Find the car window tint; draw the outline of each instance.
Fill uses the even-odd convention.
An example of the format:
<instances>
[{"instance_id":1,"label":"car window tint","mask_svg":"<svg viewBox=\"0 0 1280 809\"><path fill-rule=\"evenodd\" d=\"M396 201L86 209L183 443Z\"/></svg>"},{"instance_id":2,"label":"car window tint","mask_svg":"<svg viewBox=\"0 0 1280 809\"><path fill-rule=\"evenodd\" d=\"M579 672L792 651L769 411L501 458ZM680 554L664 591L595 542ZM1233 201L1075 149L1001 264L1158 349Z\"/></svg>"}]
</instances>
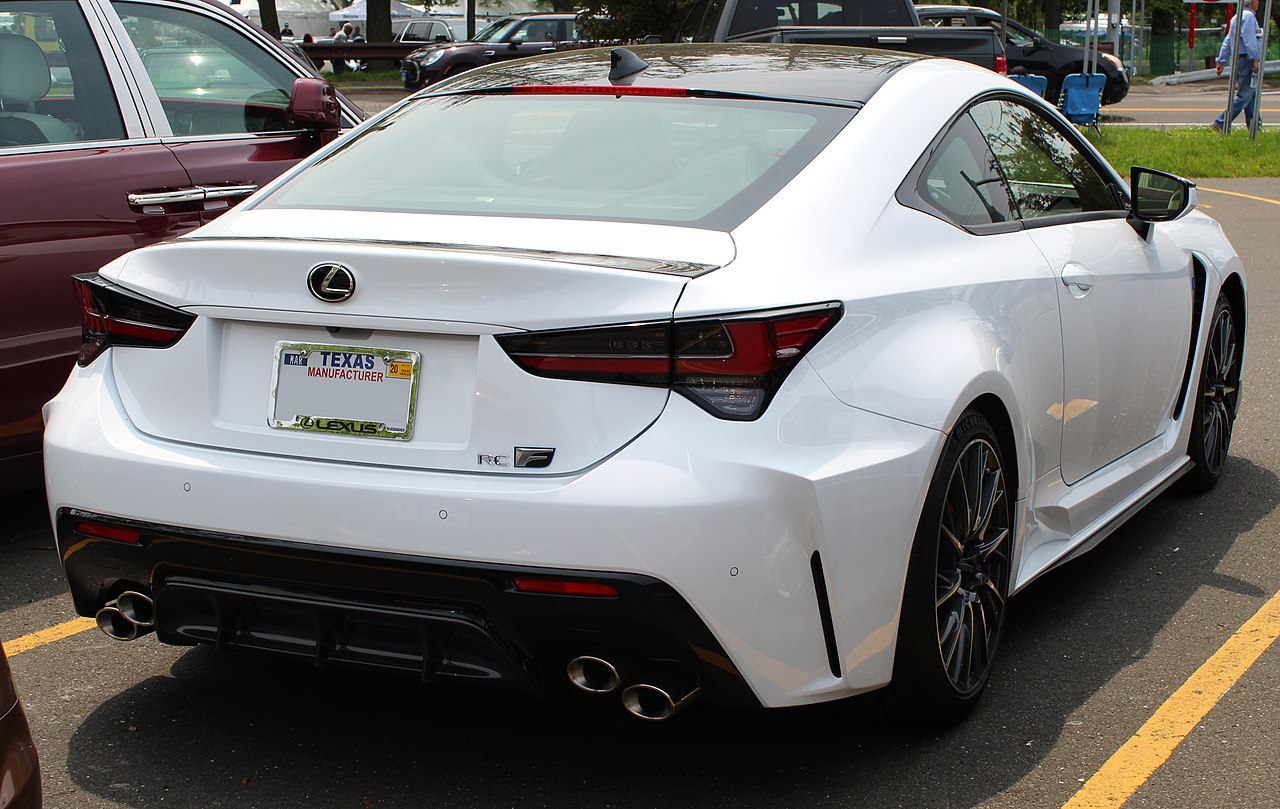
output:
<instances>
[{"instance_id":1,"label":"car window tint","mask_svg":"<svg viewBox=\"0 0 1280 809\"><path fill-rule=\"evenodd\" d=\"M999 100L980 103L970 111L1006 176L1019 214L1024 219L1119 209L1107 184L1083 153L1056 127L1038 112L1015 102Z\"/></svg>"},{"instance_id":2,"label":"car window tint","mask_svg":"<svg viewBox=\"0 0 1280 809\"><path fill-rule=\"evenodd\" d=\"M279 131L291 128L286 110L296 73L237 31L207 16L182 9L140 3L116 2L115 6L158 94L174 135L203 135Z\"/></svg>"},{"instance_id":3,"label":"car window tint","mask_svg":"<svg viewBox=\"0 0 1280 809\"><path fill-rule=\"evenodd\" d=\"M813 158L848 121L853 110L815 105L685 98L539 95L425 98L403 109L377 129L368 129L263 201L267 207L328 208L503 216L539 216L698 225L718 229L730 229L766 201ZM431 155L433 159L405 161L405 154Z\"/></svg>"},{"instance_id":4,"label":"car window tint","mask_svg":"<svg viewBox=\"0 0 1280 809\"><path fill-rule=\"evenodd\" d=\"M1009 190L987 145L972 119L963 115L940 144L922 174L917 189L920 196L952 222L965 226L991 224L1010 221L1014 218Z\"/></svg>"},{"instance_id":5,"label":"car window tint","mask_svg":"<svg viewBox=\"0 0 1280 809\"><path fill-rule=\"evenodd\" d=\"M0 61L5 67L0 76L0 148L123 138L125 134L120 112L98 46L77 3L67 0L49 0L45 2L7 2L0 5Z\"/></svg>"}]
</instances>

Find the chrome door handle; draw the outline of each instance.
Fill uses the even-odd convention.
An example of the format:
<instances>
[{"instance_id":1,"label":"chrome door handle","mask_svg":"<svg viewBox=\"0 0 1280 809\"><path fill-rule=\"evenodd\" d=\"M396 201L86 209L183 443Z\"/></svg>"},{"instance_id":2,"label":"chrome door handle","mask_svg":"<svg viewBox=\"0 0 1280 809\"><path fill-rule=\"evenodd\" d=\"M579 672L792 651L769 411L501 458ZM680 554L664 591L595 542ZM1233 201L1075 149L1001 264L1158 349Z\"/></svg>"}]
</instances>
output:
<instances>
[{"instance_id":1,"label":"chrome door handle","mask_svg":"<svg viewBox=\"0 0 1280 809\"><path fill-rule=\"evenodd\" d=\"M908 41L908 37L904 36L877 36L876 40L878 44L906 44Z\"/></svg>"},{"instance_id":2,"label":"chrome door handle","mask_svg":"<svg viewBox=\"0 0 1280 809\"><path fill-rule=\"evenodd\" d=\"M257 184L217 184L200 186L205 192L205 200L243 197L253 194L258 188Z\"/></svg>"},{"instance_id":3,"label":"chrome door handle","mask_svg":"<svg viewBox=\"0 0 1280 809\"><path fill-rule=\"evenodd\" d=\"M180 203L195 202L202 202L210 200L236 198L250 195L259 188L256 184L229 183L202 185L165 191L147 192L132 192L127 194L128 204L132 207L161 206Z\"/></svg>"},{"instance_id":4,"label":"chrome door handle","mask_svg":"<svg viewBox=\"0 0 1280 809\"><path fill-rule=\"evenodd\" d=\"M127 195L128 204L132 207L137 207L172 204L186 202L196 202L205 200L205 192L203 188L194 187L168 191L141 193L131 193Z\"/></svg>"}]
</instances>

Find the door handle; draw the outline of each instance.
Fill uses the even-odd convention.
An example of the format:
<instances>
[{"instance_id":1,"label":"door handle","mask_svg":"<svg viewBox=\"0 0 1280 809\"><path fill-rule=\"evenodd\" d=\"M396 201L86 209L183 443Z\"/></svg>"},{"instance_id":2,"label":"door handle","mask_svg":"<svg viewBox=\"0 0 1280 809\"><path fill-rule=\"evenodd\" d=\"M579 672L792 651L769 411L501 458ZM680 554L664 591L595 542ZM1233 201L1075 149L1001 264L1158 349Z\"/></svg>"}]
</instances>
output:
<instances>
[{"instance_id":1,"label":"door handle","mask_svg":"<svg viewBox=\"0 0 1280 809\"><path fill-rule=\"evenodd\" d=\"M249 183L226 183L201 185L164 191L144 192L131 192L126 195L130 208L142 208L194 202L204 202L210 200L236 198L250 195L257 190L258 185Z\"/></svg>"},{"instance_id":2,"label":"door handle","mask_svg":"<svg viewBox=\"0 0 1280 809\"><path fill-rule=\"evenodd\" d=\"M1075 297L1082 297L1089 292L1094 285L1096 280L1095 275L1091 272L1082 268L1078 268L1061 276L1063 284L1067 286Z\"/></svg>"},{"instance_id":3,"label":"door handle","mask_svg":"<svg viewBox=\"0 0 1280 809\"><path fill-rule=\"evenodd\" d=\"M541 50L543 52L553 52L557 49L553 46L551 47L542 47Z\"/></svg>"},{"instance_id":4,"label":"door handle","mask_svg":"<svg viewBox=\"0 0 1280 809\"><path fill-rule=\"evenodd\" d=\"M906 44L908 41L908 37L904 36L877 36L876 40L878 44Z\"/></svg>"}]
</instances>

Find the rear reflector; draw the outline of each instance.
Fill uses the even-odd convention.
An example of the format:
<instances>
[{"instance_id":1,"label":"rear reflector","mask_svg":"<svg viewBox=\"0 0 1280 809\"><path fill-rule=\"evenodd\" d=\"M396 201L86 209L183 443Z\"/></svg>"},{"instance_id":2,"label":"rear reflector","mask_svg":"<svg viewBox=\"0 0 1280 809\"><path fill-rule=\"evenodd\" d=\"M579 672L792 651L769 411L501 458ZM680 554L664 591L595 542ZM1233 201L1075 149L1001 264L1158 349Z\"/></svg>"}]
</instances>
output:
<instances>
[{"instance_id":1,"label":"rear reflector","mask_svg":"<svg viewBox=\"0 0 1280 809\"><path fill-rule=\"evenodd\" d=\"M796 362L838 321L842 309L836 302L818 306L687 321L673 321L499 336L497 341L514 361L528 372L549 378L673 388L717 417L733 420L752 420L759 417Z\"/></svg>"},{"instance_id":2,"label":"rear reflector","mask_svg":"<svg viewBox=\"0 0 1280 809\"><path fill-rule=\"evenodd\" d=\"M195 320L195 316L111 284L95 274L72 276L77 297L81 306L82 324L82 344L77 364L86 367L107 348L114 345L155 348L170 347L179 340Z\"/></svg>"},{"instance_id":3,"label":"rear reflector","mask_svg":"<svg viewBox=\"0 0 1280 809\"><path fill-rule=\"evenodd\" d=\"M96 538L105 539L132 544L138 544L141 539L141 532L133 529L90 521L79 521L73 525L73 532Z\"/></svg>"},{"instance_id":4,"label":"rear reflector","mask_svg":"<svg viewBox=\"0 0 1280 809\"><path fill-rule=\"evenodd\" d=\"M510 93L520 95L591 95L669 97L689 97L690 93L687 88L622 86L570 85L526 85L511 87Z\"/></svg>"},{"instance_id":5,"label":"rear reflector","mask_svg":"<svg viewBox=\"0 0 1280 809\"><path fill-rule=\"evenodd\" d=\"M618 592L612 586L602 583L555 579L546 579L527 577L514 577L514 583L515 589L520 592L561 595L600 597L618 597Z\"/></svg>"}]
</instances>

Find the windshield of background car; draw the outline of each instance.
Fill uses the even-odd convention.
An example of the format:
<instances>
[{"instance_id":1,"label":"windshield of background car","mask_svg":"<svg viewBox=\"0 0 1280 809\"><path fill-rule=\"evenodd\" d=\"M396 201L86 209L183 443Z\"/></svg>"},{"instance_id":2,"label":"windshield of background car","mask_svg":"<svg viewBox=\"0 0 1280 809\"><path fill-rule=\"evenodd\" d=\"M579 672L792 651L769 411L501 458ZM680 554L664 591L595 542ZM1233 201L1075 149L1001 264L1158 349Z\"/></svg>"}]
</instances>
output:
<instances>
[{"instance_id":1,"label":"windshield of background car","mask_svg":"<svg viewBox=\"0 0 1280 809\"><path fill-rule=\"evenodd\" d=\"M599 95L460 95L425 98L363 132L262 200L259 208L309 208L604 220L686 225L725 230L735 228L803 169L849 121L855 110L840 107L770 101Z\"/></svg>"},{"instance_id":2,"label":"windshield of background car","mask_svg":"<svg viewBox=\"0 0 1280 809\"><path fill-rule=\"evenodd\" d=\"M520 24L522 18L512 18L502 18L491 23L482 29L473 37L472 41L477 42L502 41L507 33Z\"/></svg>"}]
</instances>

